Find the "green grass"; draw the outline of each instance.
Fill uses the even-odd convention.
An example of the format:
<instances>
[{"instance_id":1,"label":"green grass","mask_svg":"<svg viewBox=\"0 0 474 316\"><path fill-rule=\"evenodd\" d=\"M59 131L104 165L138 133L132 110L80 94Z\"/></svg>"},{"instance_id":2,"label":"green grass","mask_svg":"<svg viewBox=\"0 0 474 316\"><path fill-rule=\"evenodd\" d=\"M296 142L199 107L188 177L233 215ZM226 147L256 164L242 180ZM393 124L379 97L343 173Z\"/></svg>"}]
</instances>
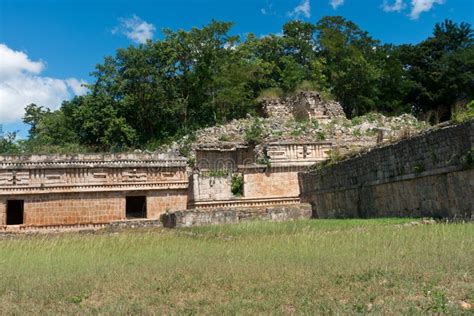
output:
<instances>
[{"instance_id":1,"label":"green grass","mask_svg":"<svg viewBox=\"0 0 474 316\"><path fill-rule=\"evenodd\" d=\"M459 302L474 303L474 224L405 225L408 219L381 219L377 220L309 220L283 223L255 222L235 225L202 227L172 230L159 229L128 231L117 233L44 235L0 238L0 314L211 314L294 314L346 313L353 314L371 312L377 314L472 313L461 309Z\"/></svg>"}]
</instances>

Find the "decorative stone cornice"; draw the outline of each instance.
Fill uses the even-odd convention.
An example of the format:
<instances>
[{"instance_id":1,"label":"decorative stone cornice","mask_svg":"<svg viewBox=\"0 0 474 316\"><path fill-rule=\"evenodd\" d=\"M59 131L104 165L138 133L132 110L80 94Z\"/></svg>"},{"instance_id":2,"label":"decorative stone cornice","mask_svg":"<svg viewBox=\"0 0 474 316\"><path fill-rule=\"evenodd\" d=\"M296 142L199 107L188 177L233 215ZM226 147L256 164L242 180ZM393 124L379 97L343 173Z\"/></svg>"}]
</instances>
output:
<instances>
[{"instance_id":1,"label":"decorative stone cornice","mask_svg":"<svg viewBox=\"0 0 474 316\"><path fill-rule=\"evenodd\" d=\"M261 207L275 205L282 205L300 203L300 197L289 197L287 198L271 198L245 199L245 198L229 200L211 201L204 201L194 202L188 205L188 208L201 209L209 208L213 208L242 207Z\"/></svg>"},{"instance_id":2,"label":"decorative stone cornice","mask_svg":"<svg viewBox=\"0 0 474 316\"><path fill-rule=\"evenodd\" d=\"M114 168L137 167L186 167L187 163L187 159L183 158L167 158L163 155L157 154L131 153L133 154L89 154L67 155L36 155L14 156L0 155L0 169L44 169L81 168Z\"/></svg>"}]
</instances>

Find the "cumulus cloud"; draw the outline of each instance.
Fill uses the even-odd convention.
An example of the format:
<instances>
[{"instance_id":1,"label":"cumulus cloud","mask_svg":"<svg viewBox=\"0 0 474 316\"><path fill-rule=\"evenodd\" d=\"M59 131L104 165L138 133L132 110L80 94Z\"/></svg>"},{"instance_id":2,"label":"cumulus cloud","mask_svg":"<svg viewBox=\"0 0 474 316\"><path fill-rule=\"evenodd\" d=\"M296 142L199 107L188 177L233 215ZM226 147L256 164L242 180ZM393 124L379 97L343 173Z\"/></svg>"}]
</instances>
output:
<instances>
[{"instance_id":1,"label":"cumulus cloud","mask_svg":"<svg viewBox=\"0 0 474 316\"><path fill-rule=\"evenodd\" d=\"M288 13L289 16L299 18L297 17L303 16L307 18L310 18L311 16L311 7L310 0L302 0L300 4L296 7L295 6L294 10Z\"/></svg>"},{"instance_id":2,"label":"cumulus cloud","mask_svg":"<svg viewBox=\"0 0 474 316\"><path fill-rule=\"evenodd\" d=\"M334 8L332 9L336 9L340 6L343 5L345 0L331 0L330 3L330 5Z\"/></svg>"},{"instance_id":3,"label":"cumulus cloud","mask_svg":"<svg viewBox=\"0 0 474 316\"><path fill-rule=\"evenodd\" d=\"M33 61L23 52L13 50L4 44L0 43L0 123L8 123L18 121L23 117L25 106L31 103L35 103L39 105L45 106L53 110L58 108L63 100L71 98L74 95L81 95L86 93L87 89L82 86L86 82L75 78L70 78L65 80L41 76L40 75L45 68L44 62L40 61Z\"/></svg>"},{"instance_id":4,"label":"cumulus cloud","mask_svg":"<svg viewBox=\"0 0 474 316\"><path fill-rule=\"evenodd\" d=\"M385 12L399 12L403 10L406 6L406 5L403 0L394 0L396 1L392 4L389 4L387 0L384 0L382 7Z\"/></svg>"},{"instance_id":5,"label":"cumulus cloud","mask_svg":"<svg viewBox=\"0 0 474 316\"><path fill-rule=\"evenodd\" d=\"M119 33L125 35L129 39L137 43L141 44L146 43L146 39L152 39L156 29L154 25L143 20L139 16L134 15L130 18L119 18L120 24L117 28L111 30L113 34Z\"/></svg>"},{"instance_id":6,"label":"cumulus cloud","mask_svg":"<svg viewBox=\"0 0 474 316\"><path fill-rule=\"evenodd\" d=\"M414 20L418 19L421 13L430 11L432 8L434 4L443 4L445 0L412 0L411 2L412 6L410 14L409 13L410 18Z\"/></svg>"}]
</instances>

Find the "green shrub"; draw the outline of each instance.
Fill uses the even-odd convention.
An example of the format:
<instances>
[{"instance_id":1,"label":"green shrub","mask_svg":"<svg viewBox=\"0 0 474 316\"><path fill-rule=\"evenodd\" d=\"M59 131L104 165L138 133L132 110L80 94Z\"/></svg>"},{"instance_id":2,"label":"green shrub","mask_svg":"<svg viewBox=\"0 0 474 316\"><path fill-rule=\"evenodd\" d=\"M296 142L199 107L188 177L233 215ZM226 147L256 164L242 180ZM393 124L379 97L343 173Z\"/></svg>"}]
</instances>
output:
<instances>
[{"instance_id":1,"label":"green shrub","mask_svg":"<svg viewBox=\"0 0 474 316\"><path fill-rule=\"evenodd\" d=\"M208 177L220 178L224 178L228 176L229 174L229 170L225 169L214 169L216 170L211 170L206 173L205 175Z\"/></svg>"},{"instance_id":2,"label":"green shrub","mask_svg":"<svg viewBox=\"0 0 474 316\"><path fill-rule=\"evenodd\" d=\"M326 136L324 132L322 131L317 131L316 134L316 139L322 141L324 141L326 138Z\"/></svg>"},{"instance_id":3,"label":"green shrub","mask_svg":"<svg viewBox=\"0 0 474 316\"><path fill-rule=\"evenodd\" d=\"M474 100L473 100L465 106L460 108L453 111L451 121L455 123L461 123L469 120L474 119Z\"/></svg>"},{"instance_id":4,"label":"green shrub","mask_svg":"<svg viewBox=\"0 0 474 316\"><path fill-rule=\"evenodd\" d=\"M220 135L218 140L223 142L227 142L230 141L230 136L226 134L221 134L223 135Z\"/></svg>"},{"instance_id":5,"label":"green shrub","mask_svg":"<svg viewBox=\"0 0 474 316\"><path fill-rule=\"evenodd\" d=\"M258 163L256 164L259 164L267 166L268 168L271 167L271 163L269 158L266 154L265 156L258 158L256 162Z\"/></svg>"},{"instance_id":6,"label":"green shrub","mask_svg":"<svg viewBox=\"0 0 474 316\"><path fill-rule=\"evenodd\" d=\"M260 101L264 99L279 98L283 96L284 94L283 90L279 88L273 87L274 88L269 88L261 91L257 100Z\"/></svg>"},{"instance_id":7,"label":"green shrub","mask_svg":"<svg viewBox=\"0 0 474 316\"><path fill-rule=\"evenodd\" d=\"M234 173L236 174L233 174L231 182L231 191L233 195L238 197L243 196L243 195L244 184L243 175L238 173Z\"/></svg>"},{"instance_id":8,"label":"green shrub","mask_svg":"<svg viewBox=\"0 0 474 316\"><path fill-rule=\"evenodd\" d=\"M263 125L259 119L257 117L252 123L249 128L245 130L245 134L244 137L245 141L249 143L250 144L257 144L262 142L263 140Z\"/></svg>"},{"instance_id":9,"label":"green shrub","mask_svg":"<svg viewBox=\"0 0 474 316\"><path fill-rule=\"evenodd\" d=\"M363 120L363 117L359 116L355 117L351 119L352 125L353 126L359 125L362 124Z\"/></svg>"}]
</instances>

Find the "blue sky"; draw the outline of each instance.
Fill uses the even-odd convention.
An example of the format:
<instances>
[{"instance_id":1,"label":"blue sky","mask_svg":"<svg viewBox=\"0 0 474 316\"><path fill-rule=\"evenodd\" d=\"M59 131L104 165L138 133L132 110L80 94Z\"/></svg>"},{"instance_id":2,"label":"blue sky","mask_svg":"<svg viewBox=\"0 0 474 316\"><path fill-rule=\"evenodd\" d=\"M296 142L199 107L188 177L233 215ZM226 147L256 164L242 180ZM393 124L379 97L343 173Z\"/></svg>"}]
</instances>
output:
<instances>
[{"instance_id":1,"label":"blue sky","mask_svg":"<svg viewBox=\"0 0 474 316\"><path fill-rule=\"evenodd\" d=\"M102 61L104 56L113 54L117 48L134 45L148 37L159 40L162 28L183 29L205 25L212 19L236 22L232 32L243 35L251 31L259 36L271 33L279 33L283 24L294 17L315 23L324 15L341 15L353 21L382 42L399 43L416 43L431 35L434 24L448 18L458 22L464 21L470 23L474 22L474 0L242 0L238 1L200 0L132 0L0 0L0 123L5 131L19 130L22 136L26 136L26 128L20 124L23 106L32 102L56 109L62 100L86 92L79 84L93 80L89 75L96 64Z\"/></svg>"}]
</instances>

